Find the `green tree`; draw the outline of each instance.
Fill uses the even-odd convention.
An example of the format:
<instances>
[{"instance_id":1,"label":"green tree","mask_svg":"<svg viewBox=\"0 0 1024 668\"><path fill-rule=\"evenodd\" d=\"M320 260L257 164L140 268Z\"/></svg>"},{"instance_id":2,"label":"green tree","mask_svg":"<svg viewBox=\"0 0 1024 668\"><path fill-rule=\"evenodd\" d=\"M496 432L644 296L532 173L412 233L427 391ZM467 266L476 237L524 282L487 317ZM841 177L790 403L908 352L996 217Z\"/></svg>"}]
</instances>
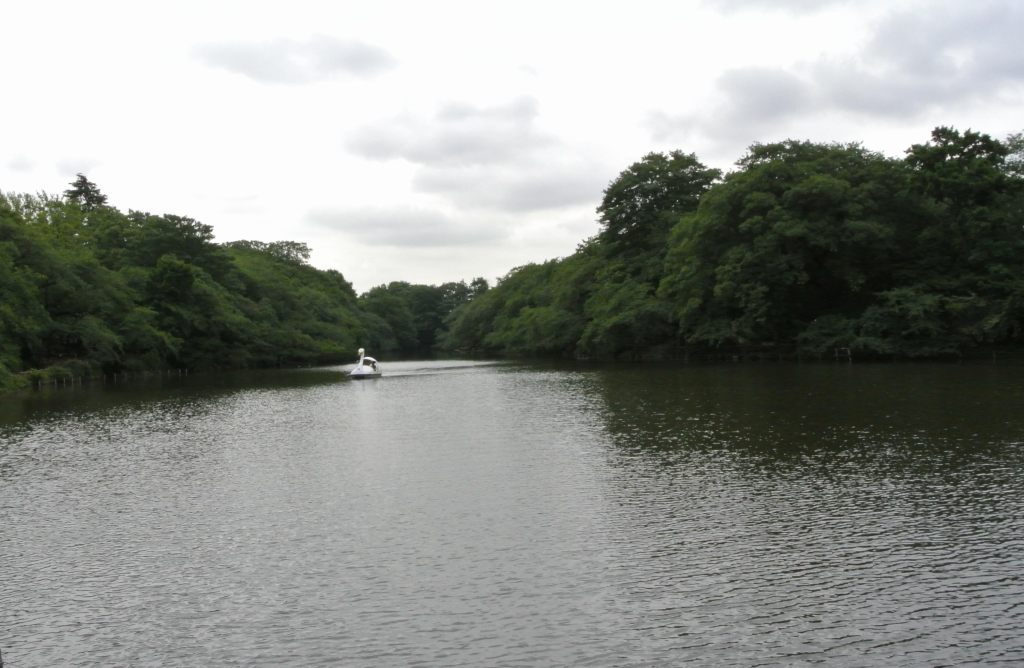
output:
<instances>
[{"instance_id":1,"label":"green tree","mask_svg":"<svg viewBox=\"0 0 1024 668\"><path fill-rule=\"evenodd\" d=\"M106 195L102 194L96 185L90 181L82 173L78 173L75 180L70 183L70 188L64 191L64 196L68 202L74 203L80 206L84 211L91 211L104 206L108 203Z\"/></svg>"},{"instance_id":2,"label":"green tree","mask_svg":"<svg viewBox=\"0 0 1024 668\"><path fill-rule=\"evenodd\" d=\"M481 295L489 290L490 288L488 281L482 277L476 277L470 282L469 289L470 287L468 300L470 301Z\"/></svg>"},{"instance_id":3,"label":"green tree","mask_svg":"<svg viewBox=\"0 0 1024 668\"><path fill-rule=\"evenodd\" d=\"M52 322L43 305L39 286L44 278L22 261L22 254L28 242L25 229L18 216L5 198L0 197L0 366L10 371L21 371L34 360L43 357L42 338Z\"/></svg>"},{"instance_id":4,"label":"green tree","mask_svg":"<svg viewBox=\"0 0 1024 668\"><path fill-rule=\"evenodd\" d=\"M699 161L695 155L674 151L667 154L651 152L622 172L605 190L603 198L597 210L601 226L600 241L608 248L611 255L646 255L653 251L660 256L669 232L681 215L696 209L700 199L721 175L719 170L708 167Z\"/></svg>"},{"instance_id":5,"label":"green tree","mask_svg":"<svg viewBox=\"0 0 1024 668\"><path fill-rule=\"evenodd\" d=\"M585 305L586 324L579 341L579 351L583 356L608 357L618 357L624 355L639 357L646 351L673 338L674 329L668 304L657 298L651 284L631 278L621 265L616 264L602 269L597 276L598 284Z\"/></svg>"},{"instance_id":6,"label":"green tree","mask_svg":"<svg viewBox=\"0 0 1024 668\"><path fill-rule=\"evenodd\" d=\"M131 210L127 216L134 230L129 248L132 263L140 266L153 267L162 256L170 255L201 268L219 281L228 280L232 268L230 260L223 246L213 243L214 236L213 227L189 217L168 214L160 216Z\"/></svg>"},{"instance_id":7,"label":"green tree","mask_svg":"<svg viewBox=\"0 0 1024 668\"><path fill-rule=\"evenodd\" d=\"M856 146L789 141L775 144L753 146L736 171L704 198L695 214L685 217L674 230L659 295L671 303L686 341L710 345L791 342L814 319L829 313L859 313L873 298L873 293L890 285L893 268L893 225L903 208L897 202L904 178L899 163Z\"/></svg>"},{"instance_id":8,"label":"green tree","mask_svg":"<svg viewBox=\"0 0 1024 668\"><path fill-rule=\"evenodd\" d=\"M395 350L407 354L416 352L419 346L415 318L403 296L389 290L387 286L377 286L360 297L359 304L363 310L380 318L385 327L385 339L379 342L387 347L378 349L384 351Z\"/></svg>"},{"instance_id":9,"label":"green tree","mask_svg":"<svg viewBox=\"0 0 1024 668\"><path fill-rule=\"evenodd\" d=\"M604 261L597 253L593 244L584 244L577 253L565 259L526 265L512 270L494 287L478 293L469 301L456 308L446 319L448 330L442 338L442 348L464 352L487 352L508 354L573 356L586 324L583 313L595 273Z\"/></svg>"}]
</instances>

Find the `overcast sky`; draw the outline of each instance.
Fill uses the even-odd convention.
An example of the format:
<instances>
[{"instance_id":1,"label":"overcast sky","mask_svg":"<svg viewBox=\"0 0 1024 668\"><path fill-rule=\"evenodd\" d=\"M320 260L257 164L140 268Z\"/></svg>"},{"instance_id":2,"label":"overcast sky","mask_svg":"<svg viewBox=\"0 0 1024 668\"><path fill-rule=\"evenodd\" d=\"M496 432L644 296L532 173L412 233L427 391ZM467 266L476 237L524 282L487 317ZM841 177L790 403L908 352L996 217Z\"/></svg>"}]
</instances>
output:
<instances>
[{"instance_id":1,"label":"overcast sky","mask_svg":"<svg viewBox=\"0 0 1024 668\"><path fill-rule=\"evenodd\" d=\"M608 182L649 151L694 151L704 162L728 170L751 143L789 138L862 142L866 147L897 156L939 124L981 130L1000 138L1024 130L1024 3L1016 0L757 0L432 2L191 2L52 2L6 2L0 44L0 191L61 193L76 172L85 172L119 209L187 215L213 226L217 240L299 240L312 246L314 266L339 269L359 292L392 280L432 283L503 275L514 266L564 256L598 229L594 211Z\"/></svg>"}]
</instances>

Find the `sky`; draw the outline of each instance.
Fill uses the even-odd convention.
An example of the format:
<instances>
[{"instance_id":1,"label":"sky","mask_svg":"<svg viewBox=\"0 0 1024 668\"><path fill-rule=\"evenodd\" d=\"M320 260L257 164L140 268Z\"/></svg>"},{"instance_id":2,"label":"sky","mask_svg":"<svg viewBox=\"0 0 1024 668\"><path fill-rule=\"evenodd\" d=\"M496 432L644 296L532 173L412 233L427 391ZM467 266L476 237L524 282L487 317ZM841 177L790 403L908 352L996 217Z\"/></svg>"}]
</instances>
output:
<instances>
[{"instance_id":1,"label":"sky","mask_svg":"<svg viewBox=\"0 0 1024 668\"><path fill-rule=\"evenodd\" d=\"M341 271L359 293L391 281L437 284L482 276L492 282L517 266L565 256L600 229L595 211L609 182L648 152L680 150L728 172L751 144L786 139L851 142L897 157L942 124L1001 137L1024 130L1024 2L1009 0L728 0L347 2L202 0L97 2L6 2L0 52L0 191L60 194L81 171L120 209L189 216L214 227L215 240L301 241L312 247L311 265Z\"/></svg>"}]
</instances>

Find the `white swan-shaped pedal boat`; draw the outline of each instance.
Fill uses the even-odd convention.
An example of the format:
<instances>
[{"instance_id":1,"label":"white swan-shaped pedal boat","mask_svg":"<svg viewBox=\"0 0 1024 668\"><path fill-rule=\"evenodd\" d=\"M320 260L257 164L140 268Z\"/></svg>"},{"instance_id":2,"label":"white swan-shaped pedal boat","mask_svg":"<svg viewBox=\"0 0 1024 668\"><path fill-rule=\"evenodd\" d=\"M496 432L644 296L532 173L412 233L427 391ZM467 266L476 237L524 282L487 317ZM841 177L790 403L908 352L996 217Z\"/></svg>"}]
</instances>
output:
<instances>
[{"instance_id":1,"label":"white swan-shaped pedal boat","mask_svg":"<svg viewBox=\"0 0 1024 668\"><path fill-rule=\"evenodd\" d=\"M364 379L377 378L382 375L382 370L381 366L376 359L365 355L365 351L362 347L358 349L359 359L355 367L349 371L349 377L353 379Z\"/></svg>"}]
</instances>

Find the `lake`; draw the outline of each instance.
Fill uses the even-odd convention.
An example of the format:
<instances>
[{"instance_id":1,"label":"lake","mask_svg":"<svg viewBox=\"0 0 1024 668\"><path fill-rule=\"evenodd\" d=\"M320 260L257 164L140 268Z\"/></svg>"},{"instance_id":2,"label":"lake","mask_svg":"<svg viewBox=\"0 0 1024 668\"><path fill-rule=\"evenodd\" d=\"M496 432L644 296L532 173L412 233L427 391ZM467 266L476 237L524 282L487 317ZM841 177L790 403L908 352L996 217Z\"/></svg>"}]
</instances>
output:
<instances>
[{"instance_id":1,"label":"lake","mask_svg":"<svg viewBox=\"0 0 1024 668\"><path fill-rule=\"evenodd\" d=\"M434 360L385 364L381 380L347 381L342 367L178 378L60 389L0 400L0 648L6 668L65 665L144 666L560 666L771 665L888 666L1024 664L1024 367L986 365L542 365Z\"/></svg>"}]
</instances>

